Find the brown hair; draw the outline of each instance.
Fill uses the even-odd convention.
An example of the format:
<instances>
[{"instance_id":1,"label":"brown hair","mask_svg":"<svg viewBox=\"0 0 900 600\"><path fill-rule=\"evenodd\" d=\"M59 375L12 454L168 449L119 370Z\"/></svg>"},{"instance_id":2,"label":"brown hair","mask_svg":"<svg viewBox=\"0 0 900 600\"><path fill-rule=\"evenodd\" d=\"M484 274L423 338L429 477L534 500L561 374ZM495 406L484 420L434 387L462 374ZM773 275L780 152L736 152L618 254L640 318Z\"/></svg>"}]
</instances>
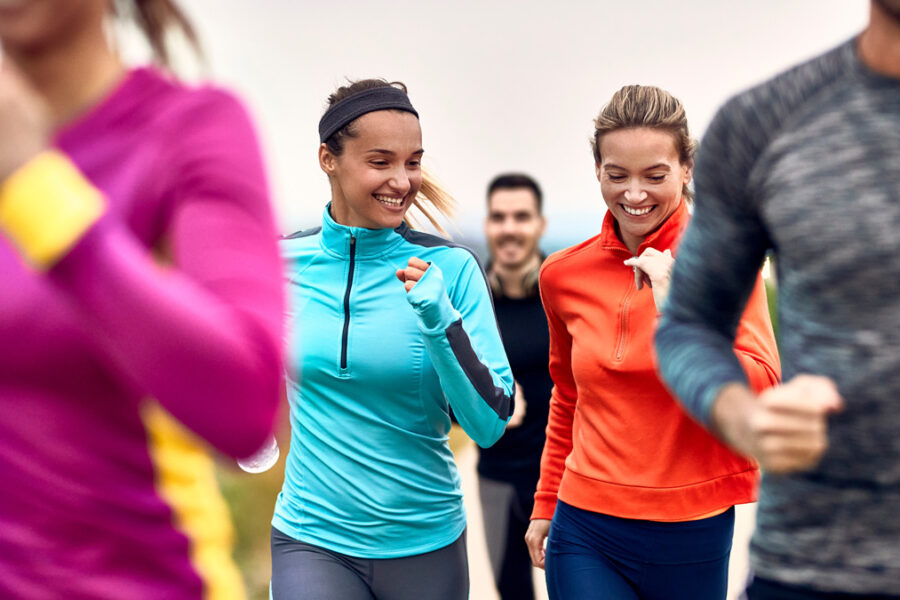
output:
<instances>
[{"instance_id":1,"label":"brown hair","mask_svg":"<svg viewBox=\"0 0 900 600\"><path fill-rule=\"evenodd\" d=\"M681 102L667 91L654 86L628 85L619 89L602 109L594 121L595 130L591 142L593 154L597 163L601 163L600 142L603 136L616 130L643 127L661 130L672 135L681 164L692 164L696 145L690 135L685 110ZM689 203L692 198L692 193L686 182L682 191L683 198Z\"/></svg>"},{"instance_id":2,"label":"brown hair","mask_svg":"<svg viewBox=\"0 0 900 600\"><path fill-rule=\"evenodd\" d=\"M450 218L455 210L457 204L453 198L427 169L422 169L423 178L421 187L412 204L442 235L449 235L431 210L432 208L445 218ZM384 87L395 87L407 94L407 87L401 82L388 82L383 79L361 79L340 87L328 97L326 113L338 102L366 90ZM357 120L353 120L333 134L324 142L331 153L336 156L340 156L344 152L345 139L350 138L355 138L359 135L354 126ZM403 220L412 228L417 227L417 219L408 213Z\"/></svg>"},{"instance_id":3,"label":"brown hair","mask_svg":"<svg viewBox=\"0 0 900 600\"><path fill-rule=\"evenodd\" d=\"M202 59L203 53L195 28L174 0L130 0L126 2L112 3L113 15L121 16L120 8L128 12L127 17L132 18L143 33L151 47L155 60L165 67L170 67L170 55L166 37L172 27L180 30L197 55Z\"/></svg>"}]
</instances>

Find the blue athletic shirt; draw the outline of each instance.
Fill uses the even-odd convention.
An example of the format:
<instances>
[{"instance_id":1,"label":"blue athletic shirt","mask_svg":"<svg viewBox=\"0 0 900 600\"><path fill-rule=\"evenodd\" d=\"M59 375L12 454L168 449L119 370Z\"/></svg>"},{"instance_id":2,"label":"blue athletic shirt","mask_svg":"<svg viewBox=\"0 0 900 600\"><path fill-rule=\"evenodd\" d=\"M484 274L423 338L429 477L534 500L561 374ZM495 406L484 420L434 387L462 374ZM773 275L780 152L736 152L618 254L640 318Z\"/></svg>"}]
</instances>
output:
<instances>
[{"instance_id":1,"label":"blue athletic shirt","mask_svg":"<svg viewBox=\"0 0 900 600\"><path fill-rule=\"evenodd\" d=\"M288 362L287 384L292 430L284 484L276 504L272 525L295 539L351 556L366 558L395 558L428 552L448 545L462 535L466 522L459 477L448 443L451 407L458 422L481 447L489 447L502 435L513 408L513 378L500 338L485 275L472 251L439 237L401 227L377 230L343 226L332 220L328 205L322 227L295 234L281 241L288 285ZM414 256L431 263L425 274L408 295L395 274Z\"/></svg>"}]
</instances>

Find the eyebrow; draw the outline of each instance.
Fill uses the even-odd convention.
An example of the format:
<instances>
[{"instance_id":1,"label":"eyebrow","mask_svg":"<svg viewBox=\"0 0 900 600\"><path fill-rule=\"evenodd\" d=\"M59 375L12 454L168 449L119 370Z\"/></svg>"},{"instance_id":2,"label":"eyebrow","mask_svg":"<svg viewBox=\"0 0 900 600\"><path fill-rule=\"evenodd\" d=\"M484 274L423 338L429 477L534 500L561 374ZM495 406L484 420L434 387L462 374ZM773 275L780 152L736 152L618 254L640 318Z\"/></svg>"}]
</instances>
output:
<instances>
[{"instance_id":1,"label":"eyebrow","mask_svg":"<svg viewBox=\"0 0 900 600\"><path fill-rule=\"evenodd\" d=\"M658 169L671 170L670 166L664 163L658 163L642 170L645 171L656 170ZM623 170L627 170L627 169L618 165L613 164L609 163L609 164L604 165L604 170L616 169Z\"/></svg>"},{"instance_id":2,"label":"eyebrow","mask_svg":"<svg viewBox=\"0 0 900 600\"><path fill-rule=\"evenodd\" d=\"M367 151L367 152L371 153L388 155L393 157L396 153L390 150L377 148L374 148ZM423 154L425 149L420 149L413 152L412 154L415 155Z\"/></svg>"}]
</instances>

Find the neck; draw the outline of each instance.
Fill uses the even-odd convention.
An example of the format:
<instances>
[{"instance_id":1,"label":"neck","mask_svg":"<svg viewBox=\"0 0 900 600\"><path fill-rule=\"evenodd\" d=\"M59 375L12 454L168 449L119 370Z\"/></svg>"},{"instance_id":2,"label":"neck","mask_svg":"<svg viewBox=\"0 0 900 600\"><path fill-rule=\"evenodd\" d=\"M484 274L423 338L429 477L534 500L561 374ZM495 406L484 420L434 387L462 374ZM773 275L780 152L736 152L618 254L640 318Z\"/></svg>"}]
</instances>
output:
<instances>
[{"instance_id":1,"label":"neck","mask_svg":"<svg viewBox=\"0 0 900 600\"><path fill-rule=\"evenodd\" d=\"M123 74L124 68L119 58L106 42L104 33L101 29L97 31L90 30L75 34L65 43L32 52L17 52L10 48L8 54L31 84L47 103L55 129L76 118L97 103L116 86Z\"/></svg>"},{"instance_id":2,"label":"neck","mask_svg":"<svg viewBox=\"0 0 900 600\"><path fill-rule=\"evenodd\" d=\"M870 22L865 31L860 35L858 43L859 56L863 63L876 72L891 77L900 78L900 19L890 14L874 0L870 4Z\"/></svg>"},{"instance_id":3,"label":"neck","mask_svg":"<svg viewBox=\"0 0 900 600\"><path fill-rule=\"evenodd\" d=\"M503 287L503 291L504 295L510 298L522 298L526 296L526 291L523 285L525 276L540 265L540 255L534 254L526 261L520 265L511 267L497 264L492 265L491 270L500 280Z\"/></svg>"}]
</instances>

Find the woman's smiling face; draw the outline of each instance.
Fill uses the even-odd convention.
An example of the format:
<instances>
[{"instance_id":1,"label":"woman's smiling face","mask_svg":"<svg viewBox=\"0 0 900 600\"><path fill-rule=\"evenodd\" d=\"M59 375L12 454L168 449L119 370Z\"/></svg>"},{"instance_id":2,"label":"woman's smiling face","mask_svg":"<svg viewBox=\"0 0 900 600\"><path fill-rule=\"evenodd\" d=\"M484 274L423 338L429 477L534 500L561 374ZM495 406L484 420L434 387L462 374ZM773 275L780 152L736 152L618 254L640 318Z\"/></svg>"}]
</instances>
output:
<instances>
[{"instance_id":1,"label":"woman's smiling face","mask_svg":"<svg viewBox=\"0 0 900 600\"><path fill-rule=\"evenodd\" d=\"M352 125L356 137L346 137L343 153L338 156L333 155L324 144L320 148L320 164L332 181L332 217L342 225L374 229L395 228L399 226L422 184L421 158L423 154L420 125L417 117L412 113L394 110L380 110L360 116Z\"/></svg>"},{"instance_id":2,"label":"woman's smiling face","mask_svg":"<svg viewBox=\"0 0 900 600\"><path fill-rule=\"evenodd\" d=\"M596 173L601 185L601 193L616 222L619 236L633 254L646 236L657 230L674 211L682 200L683 185L690 181L693 165L681 163L673 135L665 131L644 127L615 130L604 135L599 142L600 162L596 164Z\"/></svg>"}]
</instances>

